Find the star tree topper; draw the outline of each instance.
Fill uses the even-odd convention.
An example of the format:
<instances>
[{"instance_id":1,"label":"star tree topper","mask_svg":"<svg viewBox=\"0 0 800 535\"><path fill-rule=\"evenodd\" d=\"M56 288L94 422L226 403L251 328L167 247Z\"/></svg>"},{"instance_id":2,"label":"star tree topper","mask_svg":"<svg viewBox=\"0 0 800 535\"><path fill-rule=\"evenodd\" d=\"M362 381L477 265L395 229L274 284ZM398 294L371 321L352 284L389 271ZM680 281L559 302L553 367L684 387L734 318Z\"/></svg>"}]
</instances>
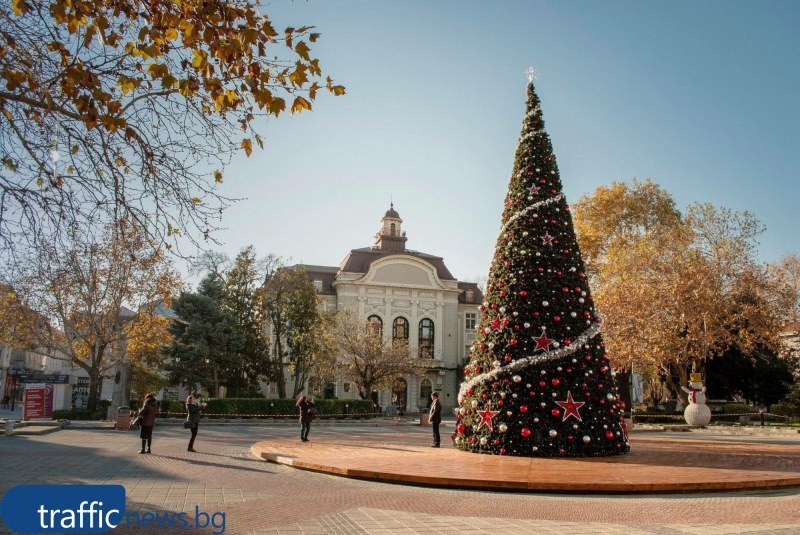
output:
<instances>
[{"instance_id":1,"label":"star tree topper","mask_svg":"<svg viewBox=\"0 0 800 535\"><path fill-rule=\"evenodd\" d=\"M491 432L493 429L492 419L501 411L492 411L488 403L483 411L477 411L481 418L481 420L478 426L478 430L485 424Z\"/></svg>"},{"instance_id":2,"label":"star tree topper","mask_svg":"<svg viewBox=\"0 0 800 535\"><path fill-rule=\"evenodd\" d=\"M562 422L571 416L575 417L578 421L582 422L582 419L579 413L579 409L586 403L584 402L576 402L572 397L570 392L568 392L567 401L556 401L555 403L561 407L565 410L562 420Z\"/></svg>"}]
</instances>

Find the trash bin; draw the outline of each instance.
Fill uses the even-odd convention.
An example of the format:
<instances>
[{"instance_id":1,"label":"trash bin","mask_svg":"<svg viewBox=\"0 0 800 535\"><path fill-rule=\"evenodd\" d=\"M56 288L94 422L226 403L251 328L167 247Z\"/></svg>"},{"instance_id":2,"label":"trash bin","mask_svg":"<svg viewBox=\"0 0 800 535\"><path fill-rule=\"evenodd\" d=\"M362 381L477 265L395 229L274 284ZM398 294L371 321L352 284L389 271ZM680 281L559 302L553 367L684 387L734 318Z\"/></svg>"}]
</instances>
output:
<instances>
[{"instance_id":1,"label":"trash bin","mask_svg":"<svg viewBox=\"0 0 800 535\"><path fill-rule=\"evenodd\" d=\"M430 425L429 418L429 408L423 406L419 406L420 421L420 425L422 426L426 426Z\"/></svg>"},{"instance_id":2,"label":"trash bin","mask_svg":"<svg viewBox=\"0 0 800 535\"><path fill-rule=\"evenodd\" d=\"M129 407L124 406L119 407L117 417L115 429L127 431L129 429L131 421L131 412Z\"/></svg>"},{"instance_id":3,"label":"trash bin","mask_svg":"<svg viewBox=\"0 0 800 535\"><path fill-rule=\"evenodd\" d=\"M7 419L5 425L5 436L12 436L14 433L14 426L15 422L11 419Z\"/></svg>"}]
</instances>

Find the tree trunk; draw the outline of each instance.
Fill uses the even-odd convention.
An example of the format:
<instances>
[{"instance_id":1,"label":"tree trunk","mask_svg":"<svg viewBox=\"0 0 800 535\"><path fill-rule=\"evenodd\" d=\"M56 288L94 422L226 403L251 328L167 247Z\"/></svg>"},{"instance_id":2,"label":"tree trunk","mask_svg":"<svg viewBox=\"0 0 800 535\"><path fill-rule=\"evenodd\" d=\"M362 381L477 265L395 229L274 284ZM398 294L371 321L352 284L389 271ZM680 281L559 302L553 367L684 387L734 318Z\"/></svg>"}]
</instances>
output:
<instances>
[{"instance_id":1,"label":"tree trunk","mask_svg":"<svg viewBox=\"0 0 800 535\"><path fill-rule=\"evenodd\" d=\"M680 386L688 386L688 366L676 363L674 363L667 371L666 376L670 389L684 407L688 404L688 395Z\"/></svg>"},{"instance_id":2,"label":"tree trunk","mask_svg":"<svg viewBox=\"0 0 800 535\"><path fill-rule=\"evenodd\" d=\"M632 388L632 374L630 368L625 368L617 371L616 380L619 387L619 392L620 400L625 403L625 413L630 413L633 404L631 392Z\"/></svg>"},{"instance_id":3,"label":"tree trunk","mask_svg":"<svg viewBox=\"0 0 800 535\"><path fill-rule=\"evenodd\" d=\"M279 331L276 335L276 341L274 347L273 375L278 387L278 394L280 399L286 399L286 393L285 378L283 368L283 350Z\"/></svg>"},{"instance_id":4,"label":"tree trunk","mask_svg":"<svg viewBox=\"0 0 800 535\"><path fill-rule=\"evenodd\" d=\"M100 392L98 387L100 387L102 379L100 376L99 370L94 369L89 371L89 391L87 401L87 408L88 412L94 412L97 408L97 404Z\"/></svg>"}]
</instances>

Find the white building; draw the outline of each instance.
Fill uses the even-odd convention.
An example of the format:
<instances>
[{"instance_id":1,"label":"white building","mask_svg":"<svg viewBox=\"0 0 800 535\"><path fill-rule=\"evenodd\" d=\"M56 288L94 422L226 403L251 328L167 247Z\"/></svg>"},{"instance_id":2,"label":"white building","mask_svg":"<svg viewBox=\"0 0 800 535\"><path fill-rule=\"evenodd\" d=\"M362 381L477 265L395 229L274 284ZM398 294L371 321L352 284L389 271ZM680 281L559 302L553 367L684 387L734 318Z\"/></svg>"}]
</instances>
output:
<instances>
[{"instance_id":1,"label":"white building","mask_svg":"<svg viewBox=\"0 0 800 535\"><path fill-rule=\"evenodd\" d=\"M407 339L411 349L418 354L427 371L423 376L405 376L397 389L373 394L373 399L390 413L400 410L413 413L428 405L432 391L437 391L446 411L457 405L456 397L479 319L478 308L484 298L476 283L460 282L449 271L441 257L406 249L406 236L402 229L402 219L392 206L383 217L373 246L351 250L339 266L304 266L312 283L321 296L322 311L346 309L355 312L362 318L381 322L383 335L387 342L399 338ZM334 396L340 399L358 399L357 388L346 382L338 381L314 395ZM274 384L266 390L271 397L278 394Z\"/></svg>"}]
</instances>

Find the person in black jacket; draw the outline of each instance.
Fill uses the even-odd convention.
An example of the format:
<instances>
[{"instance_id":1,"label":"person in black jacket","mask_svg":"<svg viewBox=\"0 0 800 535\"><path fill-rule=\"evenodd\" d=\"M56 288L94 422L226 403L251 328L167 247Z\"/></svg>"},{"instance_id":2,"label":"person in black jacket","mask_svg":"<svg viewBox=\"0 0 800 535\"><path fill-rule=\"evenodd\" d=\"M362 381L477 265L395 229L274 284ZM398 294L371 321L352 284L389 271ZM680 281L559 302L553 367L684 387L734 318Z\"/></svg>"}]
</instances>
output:
<instances>
[{"instance_id":1,"label":"person in black jacket","mask_svg":"<svg viewBox=\"0 0 800 535\"><path fill-rule=\"evenodd\" d=\"M301 441L305 442L309 441L308 436L310 429L310 425L316 413L315 405L312 398L303 395L298 400L296 404L300 412L301 434Z\"/></svg>"},{"instance_id":2,"label":"person in black jacket","mask_svg":"<svg viewBox=\"0 0 800 535\"><path fill-rule=\"evenodd\" d=\"M196 451L193 447L198 432L201 410L206 404L198 404L195 400L194 396L190 395L187 397L186 404L187 416L186 421L190 423L191 437L188 446L187 451L192 452Z\"/></svg>"},{"instance_id":3,"label":"person in black jacket","mask_svg":"<svg viewBox=\"0 0 800 535\"><path fill-rule=\"evenodd\" d=\"M152 432L155 424L156 416L158 409L158 403L153 393L148 393L145 397L144 403L142 408L139 412L139 416L142 418L140 426L140 437L142 444L140 454L151 454Z\"/></svg>"},{"instance_id":4,"label":"person in black jacket","mask_svg":"<svg viewBox=\"0 0 800 535\"><path fill-rule=\"evenodd\" d=\"M440 432L439 428L442 418L442 406L439 401L437 392L433 392L431 395L432 402L429 415L429 422L431 423L433 431L433 437L434 441L431 447L440 447Z\"/></svg>"}]
</instances>

